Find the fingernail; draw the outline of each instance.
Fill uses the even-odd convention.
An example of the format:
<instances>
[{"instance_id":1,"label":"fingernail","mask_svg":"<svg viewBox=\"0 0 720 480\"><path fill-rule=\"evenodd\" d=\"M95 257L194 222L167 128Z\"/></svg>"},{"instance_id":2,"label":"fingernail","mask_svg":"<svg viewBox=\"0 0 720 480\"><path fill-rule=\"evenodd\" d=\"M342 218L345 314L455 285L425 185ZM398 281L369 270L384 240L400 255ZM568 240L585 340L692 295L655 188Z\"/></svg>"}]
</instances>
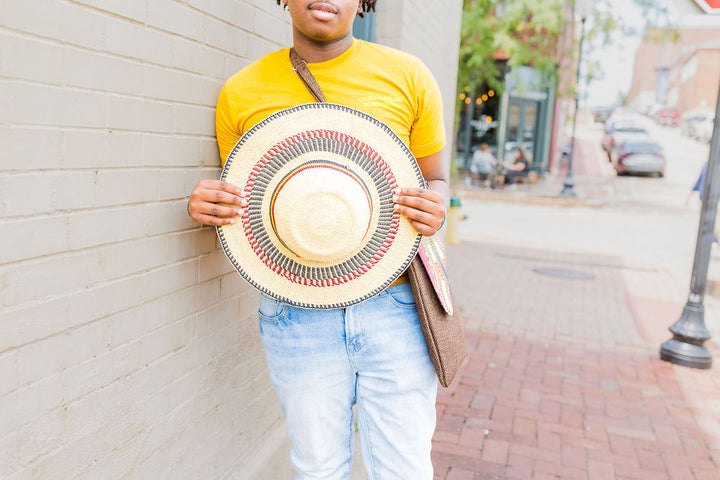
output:
<instances>
[{"instance_id":1,"label":"fingernail","mask_svg":"<svg viewBox=\"0 0 720 480\"><path fill-rule=\"evenodd\" d=\"M248 204L247 200L243 199L242 199L240 203L242 205L240 206L246 207Z\"/></svg>"},{"instance_id":2,"label":"fingernail","mask_svg":"<svg viewBox=\"0 0 720 480\"><path fill-rule=\"evenodd\" d=\"M399 210L400 206L397 204L394 205L394 210Z\"/></svg>"},{"instance_id":3,"label":"fingernail","mask_svg":"<svg viewBox=\"0 0 720 480\"><path fill-rule=\"evenodd\" d=\"M239 188L237 190L238 195L243 198L247 196L246 195L245 191Z\"/></svg>"},{"instance_id":4,"label":"fingernail","mask_svg":"<svg viewBox=\"0 0 720 480\"><path fill-rule=\"evenodd\" d=\"M235 212L238 216L242 215L242 210L240 209L236 209Z\"/></svg>"},{"instance_id":5,"label":"fingernail","mask_svg":"<svg viewBox=\"0 0 720 480\"><path fill-rule=\"evenodd\" d=\"M229 219L229 223L232 224L236 223L235 222L235 219Z\"/></svg>"},{"instance_id":6,"label":"fingernail","mask_svg":"<svg viewBox=\"0 0 720 480\"><path fill-rule=\"evenodd\" d=\"M399 200L399 196L397 195L393 195L392 200L393 198L393 202L397 202Z\"/></svg>"},{"instance_id":7,"label":"fingernail","mask_svg":"<svg viewBox=\"0 0 720 480\"><path fill-rule=\"evenodd\" d=\"M399 194L401 193L401 189L400 187L396 187L394 191L394 193Z\"/></svg>"}]
</instances>

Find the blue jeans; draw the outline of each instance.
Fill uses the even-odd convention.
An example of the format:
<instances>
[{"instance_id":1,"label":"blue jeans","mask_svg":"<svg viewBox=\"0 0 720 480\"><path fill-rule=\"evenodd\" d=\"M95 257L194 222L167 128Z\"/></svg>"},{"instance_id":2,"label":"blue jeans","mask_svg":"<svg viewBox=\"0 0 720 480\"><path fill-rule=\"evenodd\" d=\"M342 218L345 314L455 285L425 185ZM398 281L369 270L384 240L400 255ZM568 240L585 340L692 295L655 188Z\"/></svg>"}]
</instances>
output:
<instances>
[{"instance_id":1,"label":"blue jeans","mask_svg":"<svg viewBox=\"0 0 720 480\"><path fill-rule=\"evenodd\" d=\"M364 463L371 480L411 479L416 480L432 480L433 474L430 452L436 417L435 407L437 379L419 322L409 283L403 283L389 288L375 297L348 308L324 310L310 310L290 306L263 295L259 305L260 331L272 382L280 399L292 445L291 460L297 472L296 480L346 480L350 476L354 436L352 407L357 402L359 428Z\"/></svg>"}]
</instances>

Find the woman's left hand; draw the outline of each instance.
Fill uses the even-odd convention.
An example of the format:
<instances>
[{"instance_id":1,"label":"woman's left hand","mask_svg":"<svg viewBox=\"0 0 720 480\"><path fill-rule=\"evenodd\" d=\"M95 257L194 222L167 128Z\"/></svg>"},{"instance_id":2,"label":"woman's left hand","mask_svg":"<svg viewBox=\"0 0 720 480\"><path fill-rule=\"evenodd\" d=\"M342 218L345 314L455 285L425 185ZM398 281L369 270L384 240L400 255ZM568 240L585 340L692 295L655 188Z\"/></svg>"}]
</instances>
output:
<instances>
[{"instance_id":1,"label":"woman's left hand","mask_svg":"<svg viewBox=\"0 0 720 480\"><path fill-rule=\"evenodd\" d=\"M393 198L395 210L404 215L418 232L425 236L431 236L435 234L442 225L446 212L445 197L440 193L432 190L420 188L397 188L394 193Z\"/></svg>"}]
</instances>

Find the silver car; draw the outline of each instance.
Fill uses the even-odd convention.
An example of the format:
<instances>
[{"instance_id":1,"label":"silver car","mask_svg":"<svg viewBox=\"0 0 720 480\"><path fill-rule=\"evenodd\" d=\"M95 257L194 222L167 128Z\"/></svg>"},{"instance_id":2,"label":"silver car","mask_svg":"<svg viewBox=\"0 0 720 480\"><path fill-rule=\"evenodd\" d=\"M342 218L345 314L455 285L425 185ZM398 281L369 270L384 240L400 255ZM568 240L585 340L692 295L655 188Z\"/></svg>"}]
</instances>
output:
<instances>
[{"instance_id":1,"label":"silver car","mask_svg":"<svg viewBox=\"0 0 720 480\"><path fill-rule=\"evenodd\" d=\"M611 155L611 150L615 148L617 141L616 136L631 133L647 133L645 128L636 120L633 118L622 118L612 122L607 123L601 142L601 146L607 153L609 159Z\"/></svg>"},{"instance_id":2,"label":"silver car","mask_svg":"<svg viewBox=\"0 0 720 480\"><path fill-rule=\"evenodd\" d=\"M649 137L628 137L612 151L612 162L618 175L622 175L633 173L655 174L660 177L664 177L666 162L663 151L659 144Z\"/></svg>"}]
</instances>

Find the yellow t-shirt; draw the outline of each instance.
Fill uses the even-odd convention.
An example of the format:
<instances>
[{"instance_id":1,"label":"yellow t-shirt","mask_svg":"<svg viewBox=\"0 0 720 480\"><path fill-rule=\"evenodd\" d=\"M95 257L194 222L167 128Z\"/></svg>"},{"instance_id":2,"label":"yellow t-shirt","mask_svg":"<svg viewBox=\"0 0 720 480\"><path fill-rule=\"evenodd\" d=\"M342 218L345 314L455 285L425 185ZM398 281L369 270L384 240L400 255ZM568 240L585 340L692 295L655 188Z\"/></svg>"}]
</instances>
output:
<instances>
[{"instance_id":1,"label":"yellow t-shirt","mask_svg":"<svg viewBox=\"0 0 720 480\"><path fill-rule=\"evenodd\" d=\"M415 56L384 46L354 39L350 49L330 61L307 64L329 102L348 106L366 113L387 124L406 144L418 159L439 152L445 144L441 95L436 82L427 67ZM229 79L220 93L216 111L216 132L220 153L223 163L242 134L267 117L282 109L315 101L297 74L292 70L288 48L267 55L244 68Z\"/></svg>"}]
</instances>

